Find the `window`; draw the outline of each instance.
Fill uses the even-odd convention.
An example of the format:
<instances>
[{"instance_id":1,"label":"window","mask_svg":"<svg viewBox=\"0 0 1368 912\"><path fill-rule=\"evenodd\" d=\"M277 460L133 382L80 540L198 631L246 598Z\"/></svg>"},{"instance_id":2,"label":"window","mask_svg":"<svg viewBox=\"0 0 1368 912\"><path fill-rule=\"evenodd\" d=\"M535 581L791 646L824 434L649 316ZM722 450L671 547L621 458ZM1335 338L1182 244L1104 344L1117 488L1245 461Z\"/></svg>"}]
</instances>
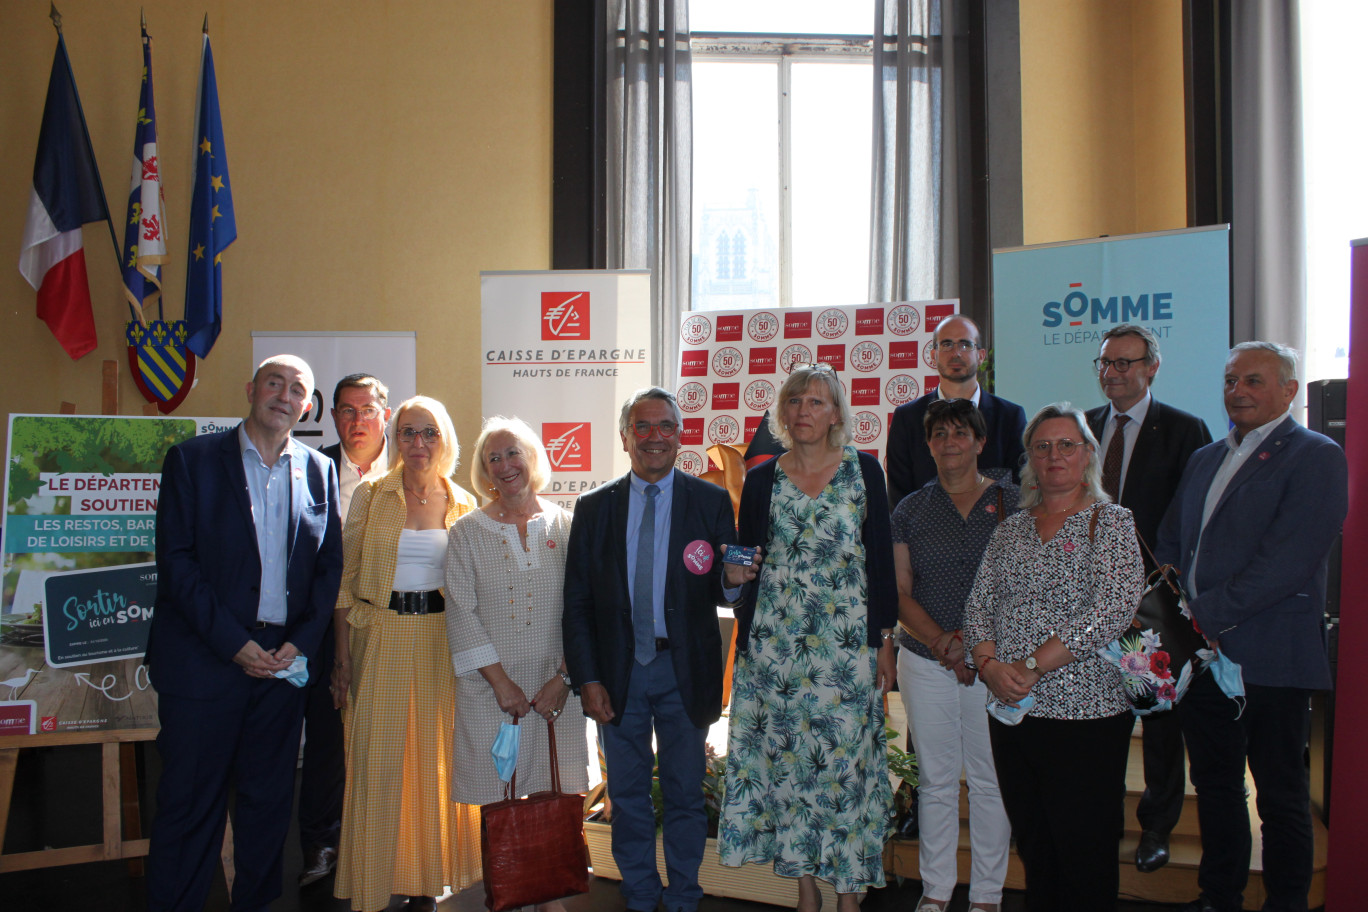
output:
<instances>
[{"instance_id":1,"label":"window","mask_svg":"<svg viewBox=\"0 0 1368 912\"><path fill-rule=\"evenodd\" d=\"M690 10L693 63L693 310L856 304L867 300L873 78L872 53L873 2L866 0L844 2L692 0Z\"/></svg>"}]
</instances>

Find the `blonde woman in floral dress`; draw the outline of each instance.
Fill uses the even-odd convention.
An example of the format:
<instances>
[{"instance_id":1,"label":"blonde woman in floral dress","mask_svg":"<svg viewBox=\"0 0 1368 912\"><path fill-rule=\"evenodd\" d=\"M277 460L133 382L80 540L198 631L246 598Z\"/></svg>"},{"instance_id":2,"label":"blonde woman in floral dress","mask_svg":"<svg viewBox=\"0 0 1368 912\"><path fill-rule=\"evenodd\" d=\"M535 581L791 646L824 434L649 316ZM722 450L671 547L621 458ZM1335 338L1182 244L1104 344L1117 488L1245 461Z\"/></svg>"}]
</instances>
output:
<instances>
[{"instance_id":1,"label":"blonde woman in floral dress","mask_svg":"<svg viewBox=\"0 0 1368 912\"><path fill-rule=\"evenodd\" d=\"M821 906L816 879L830 882L838 894L838 912L854 912L865 889L884 885L882 854L892 806L883 723L883 699L897 676L893 635L898 603L884 478L876 460L849 447L848 414L839 381L827 365L796 366L781 390L772 429L790 452L751 471L742 494L739 542L764 548L761 575L737 613L737 641L724 802L718 834L722 864L772 863L776 874L798 878L800 912L813 912Z\"/></svg>"}]
</instances>

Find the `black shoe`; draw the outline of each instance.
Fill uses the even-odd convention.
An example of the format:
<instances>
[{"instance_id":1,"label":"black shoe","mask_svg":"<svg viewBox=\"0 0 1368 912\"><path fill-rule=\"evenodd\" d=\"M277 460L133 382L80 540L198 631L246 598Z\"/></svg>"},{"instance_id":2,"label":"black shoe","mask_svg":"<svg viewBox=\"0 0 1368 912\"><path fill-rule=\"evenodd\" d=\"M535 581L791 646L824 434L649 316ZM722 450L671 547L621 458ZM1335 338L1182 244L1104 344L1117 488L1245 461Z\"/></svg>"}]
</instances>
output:
<instances>
[{"instance_id":1,"label":"black shoe","mask_svg":"<svg viewBox=\"0 0 1368 912\"><path fill-rule=\"evenodd\" d=\"M334 870L337 862L337 849L330 847L319 847L306 851L303 868L299 876L298 883L300 887L308 886L324 878Z\"/></svg>"},{"instance_id":2,"label":"black shoe","mask_svg":"<svg viewBox=\"0 0 1368 912\"><path fill-rule=\"evenodd\" d=\"M1135 854L1135 867L1142 873L1154 872L1169 862L1169 839L1167 834L1160 834L1154 831L1144 830L1142 834ZM1195 912L1200 912L1202 907L1197 907Z\"/></svg>"},{"instance_id":3,"label":"black shoe","mask_svg":"<svg viewBox=\"0 0 1368 912\"><path fill-rule=\"evenodd\" d=\"M435 912L436 908L436 898L429 896L409 896L407 901L402 908L407 912Z\"/></svg>"},{"instance_id":4,"label":"black shoe","mask_svg":"<svg viewBox=\"0 0 1368 912\"><path fill-rule=\"evenodd\" d=\"M1178 912L1218 912L1215 906L1210 903L1205 897L1200 897L1180 907Z\"/></svg>"}]
</instances>

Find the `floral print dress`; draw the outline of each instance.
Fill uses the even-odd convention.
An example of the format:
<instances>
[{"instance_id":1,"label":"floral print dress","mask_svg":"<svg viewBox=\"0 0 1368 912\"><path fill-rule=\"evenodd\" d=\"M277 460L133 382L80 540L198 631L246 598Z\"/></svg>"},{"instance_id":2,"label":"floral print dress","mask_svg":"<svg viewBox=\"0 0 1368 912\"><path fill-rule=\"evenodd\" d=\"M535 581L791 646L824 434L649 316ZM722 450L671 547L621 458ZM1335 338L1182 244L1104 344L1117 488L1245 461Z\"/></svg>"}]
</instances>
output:
<instances>
[{"instance_id":1,"label":"floral print dress","mask_svg":"<svg viewBox=\"0 0 1368 912\"><path fill-rule=\"evenodd\" d=\"M838 892L854 892L884 884L882 854L891 808L881 694L877 686L876 651L867 645L866 580L860 532L867 504L857 453L849 447L835 475L818 498L809 498L777 467L769 517L769 534L748 651L737 654L734 673L725 790L719 828L719 851L723 865L773 861L774 873L791 877L810 874L832 883Z\"/></svg>"}]
</instances>

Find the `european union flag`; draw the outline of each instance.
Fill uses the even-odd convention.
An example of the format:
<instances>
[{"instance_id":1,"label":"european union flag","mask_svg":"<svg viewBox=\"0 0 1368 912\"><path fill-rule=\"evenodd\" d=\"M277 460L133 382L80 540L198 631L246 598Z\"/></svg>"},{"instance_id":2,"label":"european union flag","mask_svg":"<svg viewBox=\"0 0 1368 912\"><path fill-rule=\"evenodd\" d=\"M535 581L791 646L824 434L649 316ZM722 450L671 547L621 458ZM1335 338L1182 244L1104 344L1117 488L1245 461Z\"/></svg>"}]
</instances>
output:
<instances>
[{"instance_id":1,"label":"european union flag","mask_svg":"<svg viewBox=\"0 0 1368 912\"><path fill-rule=\"evenodd\" d=\"M196 164L189 229L189 250L185 307L185 319L190 333L186 346L202 359L212 348L221 329L222 309L221 253L236 240L236 227L211 49L206 27L203 39L202 62L196 130Z\"/></svg>"},{"instance_id":2,"label":"european union flag","mask_svg":"<svg viewBox=\"0 0 1368 912\"><path fill-rule=\"evenodd\" d=\"M144 62L138 114L136 122L130 186L121 263L125 291L131 305L140 313L145 300L160 293L160 266L167 261L165 209L160 173L152 74L150 39L143 26L142 41Z\"/></svg>"}]
</instances>

